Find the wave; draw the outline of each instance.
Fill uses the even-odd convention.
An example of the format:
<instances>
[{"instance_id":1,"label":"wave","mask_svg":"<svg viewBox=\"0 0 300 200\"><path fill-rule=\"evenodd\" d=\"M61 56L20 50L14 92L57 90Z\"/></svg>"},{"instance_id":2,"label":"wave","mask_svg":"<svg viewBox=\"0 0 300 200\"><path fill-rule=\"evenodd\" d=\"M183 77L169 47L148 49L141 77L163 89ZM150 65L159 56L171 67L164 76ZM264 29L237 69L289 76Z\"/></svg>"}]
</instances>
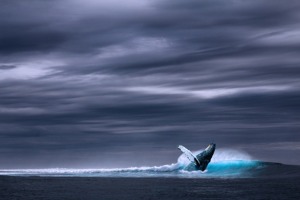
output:
<instances>
[{"instance_id":1,"label":"wave","mask_svg":"<svg viewBox=\"0 0 300 200\"><path fill-rule=\"evenodd\" d=\"M59 176L82 177L169 177L192 178L247 178L260 176L268 174L269 176L288 171L287 175L296 175L292 172L298 172L300 171L298 166L291 171L291 167L286 169L287 165L283 165L276 163L269 163L260 161L252 160L251 156L244 152L230 149L219 149L215 154L211 162L204 172L187 168L190 162L184 155L179 156L177 163L167 165L148 167L113 168L109 169L76 169L62 168L40 169L6 169L0 170L0 175L19 176L50 176L55 177ZM194 153L196 154L202 151L200 150Z\"/></svg>"}]
</instances>

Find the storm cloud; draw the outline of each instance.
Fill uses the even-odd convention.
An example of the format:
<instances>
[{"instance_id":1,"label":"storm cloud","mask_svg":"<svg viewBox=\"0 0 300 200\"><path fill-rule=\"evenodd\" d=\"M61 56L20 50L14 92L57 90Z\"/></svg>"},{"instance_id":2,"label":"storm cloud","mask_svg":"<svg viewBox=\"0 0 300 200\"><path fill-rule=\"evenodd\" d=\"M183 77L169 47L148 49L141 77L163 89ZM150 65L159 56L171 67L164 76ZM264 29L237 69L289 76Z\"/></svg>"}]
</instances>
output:
<instances>
[{"instance_id":1,"label":"storm cloud","mask_svg":"<svg viewBox=\"0 0 300 200\"><path fill-rule=\"evenodd\" d=\"M188 1L172 0L145 0L107 1L83 0L46 1L31 0L17 1L1 1L0 17L0 168L53 167L108 167L164 164L176 161L179 154L176 148L179 143L196 150L204 147L211 142L217 143L217 148L233 148L248 152L255 159L293 164L299 164L300 128L300 51L299 1L252 0L247 2L239 0L192 0Z\"/></svg>"}]
</instances>

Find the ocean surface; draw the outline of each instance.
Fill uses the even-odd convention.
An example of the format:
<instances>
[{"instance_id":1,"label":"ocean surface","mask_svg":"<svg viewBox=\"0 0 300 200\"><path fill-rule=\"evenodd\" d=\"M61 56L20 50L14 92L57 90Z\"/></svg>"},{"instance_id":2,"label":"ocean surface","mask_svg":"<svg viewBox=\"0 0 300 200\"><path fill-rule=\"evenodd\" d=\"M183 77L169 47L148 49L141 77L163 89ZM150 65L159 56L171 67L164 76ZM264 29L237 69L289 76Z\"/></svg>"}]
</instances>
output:
<instances>
[{"instance_id":1,"label":"ocean surface","mask_svg":"<svg viewBox=\"0 0 300 200\"><path fill-rule=\"evenodd\" d=\"M300 167L296 166L285 165L278 163L255 161L234 160L236 161L227 161L211 163L205 171L191 171L186 170L184 165L177 164L149 167L136 167L124 168L102 169L66 169L62 168L40 169L22 169L4 170L0 170L0 175L19 176L29 176L52 177L142 177L166 177L189 178L250 178L272 176L276 177L281 176L299 176L300 172Z\"/></svg>"},{"instance_id":2,"label":"ocean surface","mask_svg":"<svg viewBox=\"0 0 300 200\"><path fill-rule=\"evenodd\" d=\"M62 168L40 169L0 169L0 199L6 200L49 199L53 200L60 199L69 200L124 199L216 199L300 199L300 166L287 165L278 163L264 162L253 159L248 155L242 152L228 149L217 151L207 169L203 172L199 171L187 170L186 166L190 163L182 154L175 163L159 166L102 169L66 169Z\"/></svg>"},{"instance_id":3,"label":"ocean surface","mask_svg":"<svg viewBox=\"0 0 300 200\"><path fill-rule=\"evenodd\" d=\"M186 178L246 178L268 176L297 176L299 173L299 167L295 166L285 165L278 163L265 162L252 159L249 155L244 152L230 149L221 149L216 151L210 163L205 171L191 170L186 167L191 163L183 154L179 156L176 163L168 164L160 166L128 167L130 168L114 168L106 169L102 168L86 169L57 168L39 169L0 169L0 175L19 176L30 176L53 177L142 177L163 177ZM200 150L193 153L197 154L203 150Z\"/></svg>"}]
</instances>

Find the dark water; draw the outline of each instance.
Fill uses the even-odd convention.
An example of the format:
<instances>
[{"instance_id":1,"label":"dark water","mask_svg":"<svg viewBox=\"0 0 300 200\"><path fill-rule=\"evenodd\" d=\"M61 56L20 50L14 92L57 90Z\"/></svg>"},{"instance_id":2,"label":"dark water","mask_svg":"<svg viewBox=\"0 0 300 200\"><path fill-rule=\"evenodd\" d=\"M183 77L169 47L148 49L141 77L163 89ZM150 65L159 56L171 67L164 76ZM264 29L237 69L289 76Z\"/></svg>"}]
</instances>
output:
<instances>
[{"instance_id":1,"label":"dark water","mask_svg":"<svg viewBox=\"0 0 300 200\"><path fill-rule=\"evenodd\" d=\"M261 178L239 179L196 179L174 178L112 178L94 177L90 178L78 177L0 177L0 199L28 200L39 199L52 200L61 199L66 200L71 199L76 200L117 199L180 199L300 199L300 185L299 178Z\"/></svg>"},{"instance_id":2,"label":"dark water","mask_svg":"<svg viewBox=\"0 0 300 200\"><path fill-rule=\"evenodd\" d=\"M71 199L77 200L85 199L89 200L104 199L300 199L300 167L273 163L264 163L260 162L259 165L238 165L229 167L220 165L210 168L212 174L218 174L218 176L202 176L193 172L187 176L163 176L145 177L141 176L137 177L129 177L116 176L120 173L125 175L127 171L116 172L112 173L114 176L101 177L93 175L92 177L80 177L71 175L60 177L56 174L55 176L34 175L16 175L0 176L0 199L25 199L49 199L53 200L60 199L66 200ZM221 172L224 173L228 172L232 176L220 176ZM231 171L239 170L239 172L233 176ZM152 173L142 171L142 175ZM175 169L175 172L168 171L168 173L178 173ZM138 170L132 174L138 174ZM108 175L112 175L110 171ZM194 173L195 177L191 177Z\"/></svg>"}]
</instances>

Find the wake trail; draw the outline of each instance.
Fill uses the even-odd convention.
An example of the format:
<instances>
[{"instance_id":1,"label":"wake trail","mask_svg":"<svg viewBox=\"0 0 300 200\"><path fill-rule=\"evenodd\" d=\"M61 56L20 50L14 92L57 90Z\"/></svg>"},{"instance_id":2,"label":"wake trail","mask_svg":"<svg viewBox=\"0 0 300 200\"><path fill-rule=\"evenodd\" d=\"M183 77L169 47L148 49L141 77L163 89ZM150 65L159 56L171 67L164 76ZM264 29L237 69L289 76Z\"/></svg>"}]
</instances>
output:
<instances>
[{"instance_id":1,"label":"wake trail","mask_svg":"<svg viewBox=\"0 0 300 200\"><path fill-rule=\"evenodd\" d=\"M186 168L190 163L189 159L184 154L180 155L176 163L159 166L145 167L114 168L106 169L76 169L62 168L40 169L0 169L0 175L17 176L38 176L57 177L61 176L68 177L168 177L191 178L233 178L253 177L259 174L266 174L266 172L273 171L275 174L275 169L277 165L274 163L269 163L253 160L250 155L244 152L232 149L217 149L210 163L204 172L191 170L187 170ZM200 150L192 153L197 154L203 150Z\"/></svg>"}]
</instances>

